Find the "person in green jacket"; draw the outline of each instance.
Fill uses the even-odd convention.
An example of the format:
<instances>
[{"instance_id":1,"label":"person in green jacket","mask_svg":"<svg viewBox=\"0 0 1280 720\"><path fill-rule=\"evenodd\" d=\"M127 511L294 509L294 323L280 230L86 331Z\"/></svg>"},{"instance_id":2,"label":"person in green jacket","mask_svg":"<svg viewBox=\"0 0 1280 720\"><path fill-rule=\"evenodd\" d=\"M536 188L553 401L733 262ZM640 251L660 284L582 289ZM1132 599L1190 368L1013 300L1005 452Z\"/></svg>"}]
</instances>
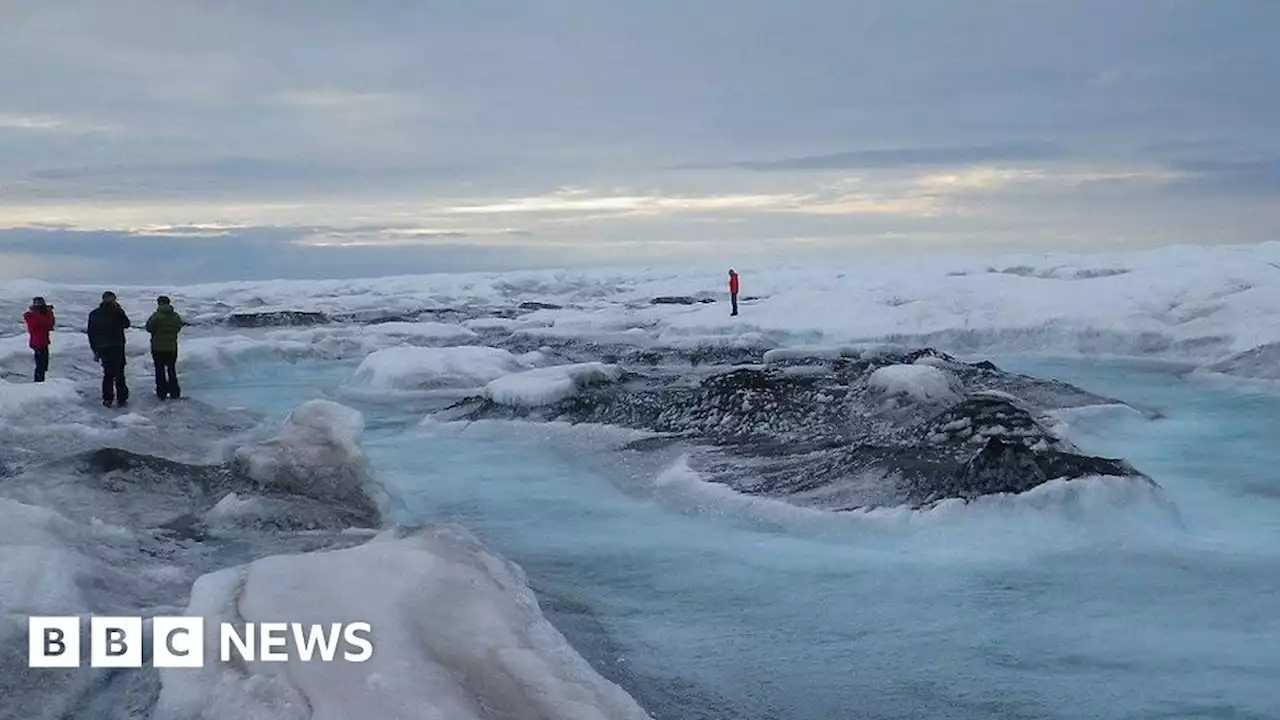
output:
<instances>
[{"instance_id":1,"label":"person in green jacket","mask_svg":"<svg viewBox=\"0 0 1280 720\"><path fill-rule=\"evenodd\" d=\"M176 369L178 353L178 335L187 323L183 319L173 308L169 296L160 296L157 300L157 309L146 322L145 328L151 335L150 347L155 369L156 392L158 399L179 399L181 395Z\"/></svg>"}]
</instances>

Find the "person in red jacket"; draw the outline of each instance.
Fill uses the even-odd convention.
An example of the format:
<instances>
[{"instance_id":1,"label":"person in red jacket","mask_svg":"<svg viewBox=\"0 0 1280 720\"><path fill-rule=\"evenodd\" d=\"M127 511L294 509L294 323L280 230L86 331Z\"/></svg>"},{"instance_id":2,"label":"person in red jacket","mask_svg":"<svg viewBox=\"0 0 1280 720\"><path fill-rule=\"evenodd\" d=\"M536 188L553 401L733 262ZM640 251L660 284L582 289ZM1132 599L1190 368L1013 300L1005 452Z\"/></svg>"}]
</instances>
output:
<instances>
[{"instance_id":1,"label":"person in red jacket","mask_svg":"<svg viewBox=\"0 0 1280 720\"><path fill-rule=\"evenodd\" d=\"M739 277L735 270L731 269L728 271L729 281L729 289L732 306L731 316L738 316L738 310Z\"/></svg>"},{"instance_id":2,"label":"person in red jacket","mask_svg":"<svg viewBox=\"0 0 1280 720\"><path fill-rule=\"evenodd\" d=\"M35 297L32 301L30 308L23 316L29 333L29 347L34 351L35 365L34 381L38 383L44 382L49 364L49 358L50 334L55 325L55 318L53 306L46 304L44 297Z\"/></svg>"}]
</instances>

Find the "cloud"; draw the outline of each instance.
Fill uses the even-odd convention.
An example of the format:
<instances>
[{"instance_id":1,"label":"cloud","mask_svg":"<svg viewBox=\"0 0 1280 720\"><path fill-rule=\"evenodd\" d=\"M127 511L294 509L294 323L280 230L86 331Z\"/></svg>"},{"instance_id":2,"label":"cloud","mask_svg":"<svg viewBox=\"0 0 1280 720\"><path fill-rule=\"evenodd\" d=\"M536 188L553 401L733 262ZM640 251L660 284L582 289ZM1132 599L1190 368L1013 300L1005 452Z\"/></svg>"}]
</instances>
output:
<instances>
[{"instance_id":1,"label":"cloud","mask_svg":"<svg viewBox=\"0 0 1280 720\"><path fill-rule=\"evenodd\" d=\"M1253 195L1273 196L1280 195L1280 157L1265 157L1257 159L1239 161L1235 160L1206 159L1177 162L1173 164L1187 176L1181 187L1185 190L1213 193L1219 195Z\"/></svg>"},{"instance_id":2,"label":"cloud","mask_svg":"<svg viewBox=\"0 0 1280 720\"><path fill-rule=\"evenodd\" d=\"M401 98L398 94L382 92L362 92L333 88L313 88L313 89L285 91L269 98L266 101L286 106L324 110L355 111L367 111L402 106Z\"/></svg>"},{"instance_id":3,"label":"cloud","mask_svg":"<svg viewBox=\"0 0 1280 720\"><path fill-rule=\"evenodd\" d=\"M1012 247L1193 239L1224 227L1241 239L1274 234L1275 157L1280 157L1280 94L1268 79L1280 74L1278 3L1119 3L1109 0L1029 4L1011 13L1004 2L838 0L587 3L570 0L499 4L315 0L198 2L194 0L13 0L0 24L0 226L102 231L113 252L127 253L160 238L216 269L251 248L291 258L277 270L346 272L334 258L350 252L370 269L399 251L492 265L491 251L503 243L523 262L576 261L578 257L679 257L748 246L786 256L789 247L916 247L901 237L951 238L959 246L987 237ZM118 264L68 240L60 243L115 269Z\"/></svg>"},{"instance_id":4,"label":"cloud","mask_svg":"<svg viewBox=\"0 0 1280 720\"><path fill-rule=\"evenodd\" d=\"M548 266L548 257L513 246L477 247L460 242L411 247L374 245L334 247L295 244L299 232L265 228L247 228L216 238L150 234L144 235L105 231L73 231L46 229L0 230L0 258L4 263L0 278L54 279L66 282L105 284L115 286L139 284L156 285L238 280L349 278L475 270L502 270ZM572 257L560 256L551 265L572 264Z\"/></svg>"},{"instance_id":5,"label":"cloud","mask_svg":"<svg viewBox=\"0 0 1280 720\"><path fill-rule=\"evenodd\" d=\"M80 134L116 132L117 129L107 125L83 121L75 118L53 115L29 114L6 112L0 112L0 132L9 131L21 131L66 134Z\"/></svg>"},{"instance_id":6,"label":"cloud","mask_svg":"<svg viewBox=\"0 0 1280 720\"><path fill-rule=\"evenodd\" d=\"M757 171L791 171L912 168L968 165L999 162L1040 161L1062 158L1066 153L1055 144L1043 142L1028 142L956 147L925 147L854 151L767 161L737 162L730 166Z\"/></svg>"}]
</instances>

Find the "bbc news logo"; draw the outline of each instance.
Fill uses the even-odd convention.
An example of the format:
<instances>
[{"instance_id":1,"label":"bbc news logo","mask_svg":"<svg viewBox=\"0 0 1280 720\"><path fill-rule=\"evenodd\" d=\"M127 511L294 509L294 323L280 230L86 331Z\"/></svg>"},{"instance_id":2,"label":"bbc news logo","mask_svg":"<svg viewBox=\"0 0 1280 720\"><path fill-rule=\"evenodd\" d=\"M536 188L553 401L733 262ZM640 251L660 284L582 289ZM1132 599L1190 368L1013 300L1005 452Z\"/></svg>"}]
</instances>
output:
<instances>
[{"instance_id":1,"label":"bbc news logo","mask_svg":"<svg viewBox=\"0 0 1280 720\"><path fill-rule=\"evenodd\" d=\"M371 626L367 623L331 623L326 625L278 622L220 623L218 627L218 658L220 662L314 662L364 662L372 658ZM143 618L92 616L88 640L90 666L101 668L139 668L143 666L143 649L146 642ZM150 663L158 668L198 668L206 665L204 617L154 617L151 622ZM78 616L61 617L31 616L28 624L29 668L74 668L82 665L81 620Z\"/></svg>"}]
</instances>

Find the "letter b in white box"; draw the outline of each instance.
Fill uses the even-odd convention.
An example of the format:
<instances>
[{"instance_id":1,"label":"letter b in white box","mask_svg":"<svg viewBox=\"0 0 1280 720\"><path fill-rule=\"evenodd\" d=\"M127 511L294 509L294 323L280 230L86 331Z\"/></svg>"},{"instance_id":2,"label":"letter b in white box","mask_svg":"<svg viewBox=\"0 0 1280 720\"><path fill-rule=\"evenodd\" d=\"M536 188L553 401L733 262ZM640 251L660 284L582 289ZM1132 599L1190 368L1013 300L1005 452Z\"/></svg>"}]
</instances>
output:
<instances>
[{"instance_id":1,"label":"letter b in white box","mask_svg":"<svg viewBox=\"0 0 1280 720\"><path fill-rule=\"evenodd\" d=\"M153 666L161 668L196 668L204 666L204 626L202 617L178 617L155 617L152 624L153 636Z\"/></svg>"},{"instance_id":2,"label":"letter b in white box","mask_svg":"<svg viewBox=\"0 0 1280 720\"><path fill-rule=\"evenodd\" d=\"M30 616L28 621L29 660L28 665L33 668L74 668L80 666L80 618L75 616L58 617Z\"/></svg>"},{"instance_id":3,"label":"letter b in white box","mask_svg":"<svg viewBox=\"0 0 1280 720\"><path fill-rule=\"evenodd\" d=\"M90 663L92 667L103 668L142 668L142 651L143 637L141 617L110 617L94 616L91 621L90 646Z\"/></svg>"}]
</instances>

